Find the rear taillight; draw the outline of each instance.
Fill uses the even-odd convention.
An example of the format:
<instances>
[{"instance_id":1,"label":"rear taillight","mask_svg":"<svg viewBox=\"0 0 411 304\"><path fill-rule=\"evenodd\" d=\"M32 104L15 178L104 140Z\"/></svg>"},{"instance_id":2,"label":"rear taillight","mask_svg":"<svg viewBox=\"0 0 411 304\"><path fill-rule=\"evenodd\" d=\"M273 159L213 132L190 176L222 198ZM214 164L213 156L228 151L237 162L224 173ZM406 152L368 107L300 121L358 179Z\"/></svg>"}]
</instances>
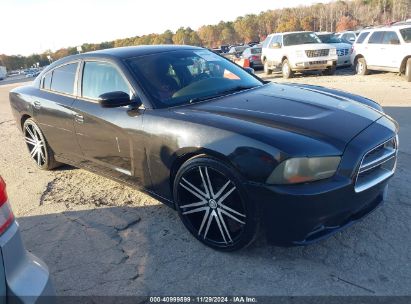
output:
<instances>
[{"instance_id":1,"label":"rear taillight","mask_svg":"<svg viewBox=\"0 0 411 304\"><path fill-rule=\"evenodd\" d=\"M14 216L8 201L8 199L6 191L6 185L1 176L0 178L0 235L10 226L14 219Z\"/></svg>"}]
</instances>

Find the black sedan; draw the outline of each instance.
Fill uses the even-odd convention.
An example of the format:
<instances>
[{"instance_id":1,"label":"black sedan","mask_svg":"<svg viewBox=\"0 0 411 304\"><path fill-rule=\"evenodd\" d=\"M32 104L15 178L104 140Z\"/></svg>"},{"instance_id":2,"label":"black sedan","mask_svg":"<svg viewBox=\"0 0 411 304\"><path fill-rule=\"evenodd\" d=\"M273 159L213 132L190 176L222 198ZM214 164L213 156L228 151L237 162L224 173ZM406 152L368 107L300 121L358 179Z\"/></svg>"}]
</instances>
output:
<instances>
[{"instance_id":1,"label":"black sedan","mask_svg":"<svg viewBox=\"0 0 411 304\"><path fill-rule=\"evenodd\" d=\"M377 103L362 97L316 86L268 83L213 52L201 48L185 46L145 46L105 50L68 57L55 62L43 71L31 85L14 89L10 94L10 103L16 120L23 133L30 156L39 168L49 170L65 163L90 170L144 191L177 210L185 226L198 240L215 249L232 250L241 248L252 242L260 228L264 228L270 240L278 244L291 245L307 244L330 235L367 215L383 202L388 180L394 174L398 147L397 136L398 126Z\"/></svg>"}]
</instances>

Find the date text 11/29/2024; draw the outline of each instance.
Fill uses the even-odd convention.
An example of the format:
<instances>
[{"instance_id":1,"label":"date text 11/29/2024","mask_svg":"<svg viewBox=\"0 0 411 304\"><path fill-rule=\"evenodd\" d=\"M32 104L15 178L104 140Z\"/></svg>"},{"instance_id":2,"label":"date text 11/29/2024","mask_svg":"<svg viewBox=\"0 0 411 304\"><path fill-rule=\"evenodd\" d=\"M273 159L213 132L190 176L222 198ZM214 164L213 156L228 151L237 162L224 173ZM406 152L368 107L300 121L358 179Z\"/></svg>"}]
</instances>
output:
<instances>
[{"instance_id":1,"label":"date text 11/29/2024","mask_svg":"<svg viewBox=\"0 0 411 304\"><path fill-rule=\"evenodd\" d=\"M258 303L258 299L254 297L242 296L233 296L229 297L225 296L197 296L193 297L187 296L172 296L170 297L165 296L161 297L150 297L149 300L150 303Z\"/></svg>"}]
</instances>

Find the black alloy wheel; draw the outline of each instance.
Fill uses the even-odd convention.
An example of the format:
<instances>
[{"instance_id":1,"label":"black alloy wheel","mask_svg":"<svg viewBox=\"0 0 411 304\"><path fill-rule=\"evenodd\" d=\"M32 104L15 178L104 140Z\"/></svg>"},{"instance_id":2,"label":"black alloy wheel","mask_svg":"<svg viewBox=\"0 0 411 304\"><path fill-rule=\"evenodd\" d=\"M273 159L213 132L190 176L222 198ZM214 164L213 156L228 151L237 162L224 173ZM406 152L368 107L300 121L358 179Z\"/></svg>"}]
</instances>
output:
<instances>
[{"instance_id":1,"label":"black alloy wheel","mask_svg":"<svg viewBox=\"0 0 411 304\"><path fill-rule=\"evenodd\" d=\"M174 195L179 215L186 228L199 240L206 245L218 250L229 251L240 249L248 245L254 240L257 230L257 222L255 209L253 205L247 201L240 177L234 169L217 160L206 157L197 157L189 160L179 169L174 182Z\"/></svg>"},{"instance_id":2,"label":"black alloy wheel","mask_svg":"<svg viewBox=\"0 0 411 304\"><path fill-rule=\"evenodd\" d=\"M24 140L25 140L30 156L37 166L39 168L43 170L50 170L60 165L54 158L54 154L47 142L42 132L36 123L33 119L29 118L24 122L23 127Z\"/></svg>"}]
</instances>

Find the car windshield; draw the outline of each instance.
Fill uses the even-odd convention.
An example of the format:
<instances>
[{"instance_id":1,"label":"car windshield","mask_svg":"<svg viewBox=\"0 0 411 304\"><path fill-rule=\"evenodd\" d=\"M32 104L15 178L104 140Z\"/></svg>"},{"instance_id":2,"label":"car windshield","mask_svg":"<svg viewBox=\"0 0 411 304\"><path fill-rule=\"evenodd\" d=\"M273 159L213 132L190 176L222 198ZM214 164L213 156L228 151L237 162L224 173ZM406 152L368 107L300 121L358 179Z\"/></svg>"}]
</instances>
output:
<instances>
[{"instance_id":1,"label":"car windshield","mask_svg":"<svg viewBox=\"0 0 411 304\"><path fill-rule=\"evenodd\" d=\"M405 28L400 30L400 32L403 38L406 43L410 43L411 41L411 27L409 28Z\"/></svg>"},{"instance_id":2,"label":"car windshield","mask_svg":"<svg viewBox=\"0 0 411 304\"><path fill-rule=\"evenodd\" d=\"M163 108L192 103L242 90L251 88L263 85L263 83L232 62L205 49L197 49L193 50L183 50L154 54L127 59L126 62L145 90L150 96L157 108Z\"/></svg>"},{"instance_id":3,"label":"car windshield","mask_svg":"<svg viewBox=\"0 0 411 304\"><path fill-rule=\"evenodd\" d=\"M304 44L321 43L321 41L317 36L315 33L309 32L303 32L301 33L296 33L288 34L284 35L283 40L284 46L288 46Z\"/></svg>"},{"instance_id":4,"label":"car windshield","mask_svg":"<svg viewBox=\"0 0 411 304\"><path fill-rule=\"evenodd\" d=\"M252 54L261 54L262 52L262 48L252 48L250 49Z\"/></svg>"},{"instance_id":5,"label":"car windshield","mask_svg":"<svg viewBox=\"0 0 411 304\"><path fill-rule=\"evenodd\" d=\"M342 39L337 37L333 34L327 34L325 35L318 35L318 36L323 43L339 43L346 42Z\"/></svg>"}]
</instances>

